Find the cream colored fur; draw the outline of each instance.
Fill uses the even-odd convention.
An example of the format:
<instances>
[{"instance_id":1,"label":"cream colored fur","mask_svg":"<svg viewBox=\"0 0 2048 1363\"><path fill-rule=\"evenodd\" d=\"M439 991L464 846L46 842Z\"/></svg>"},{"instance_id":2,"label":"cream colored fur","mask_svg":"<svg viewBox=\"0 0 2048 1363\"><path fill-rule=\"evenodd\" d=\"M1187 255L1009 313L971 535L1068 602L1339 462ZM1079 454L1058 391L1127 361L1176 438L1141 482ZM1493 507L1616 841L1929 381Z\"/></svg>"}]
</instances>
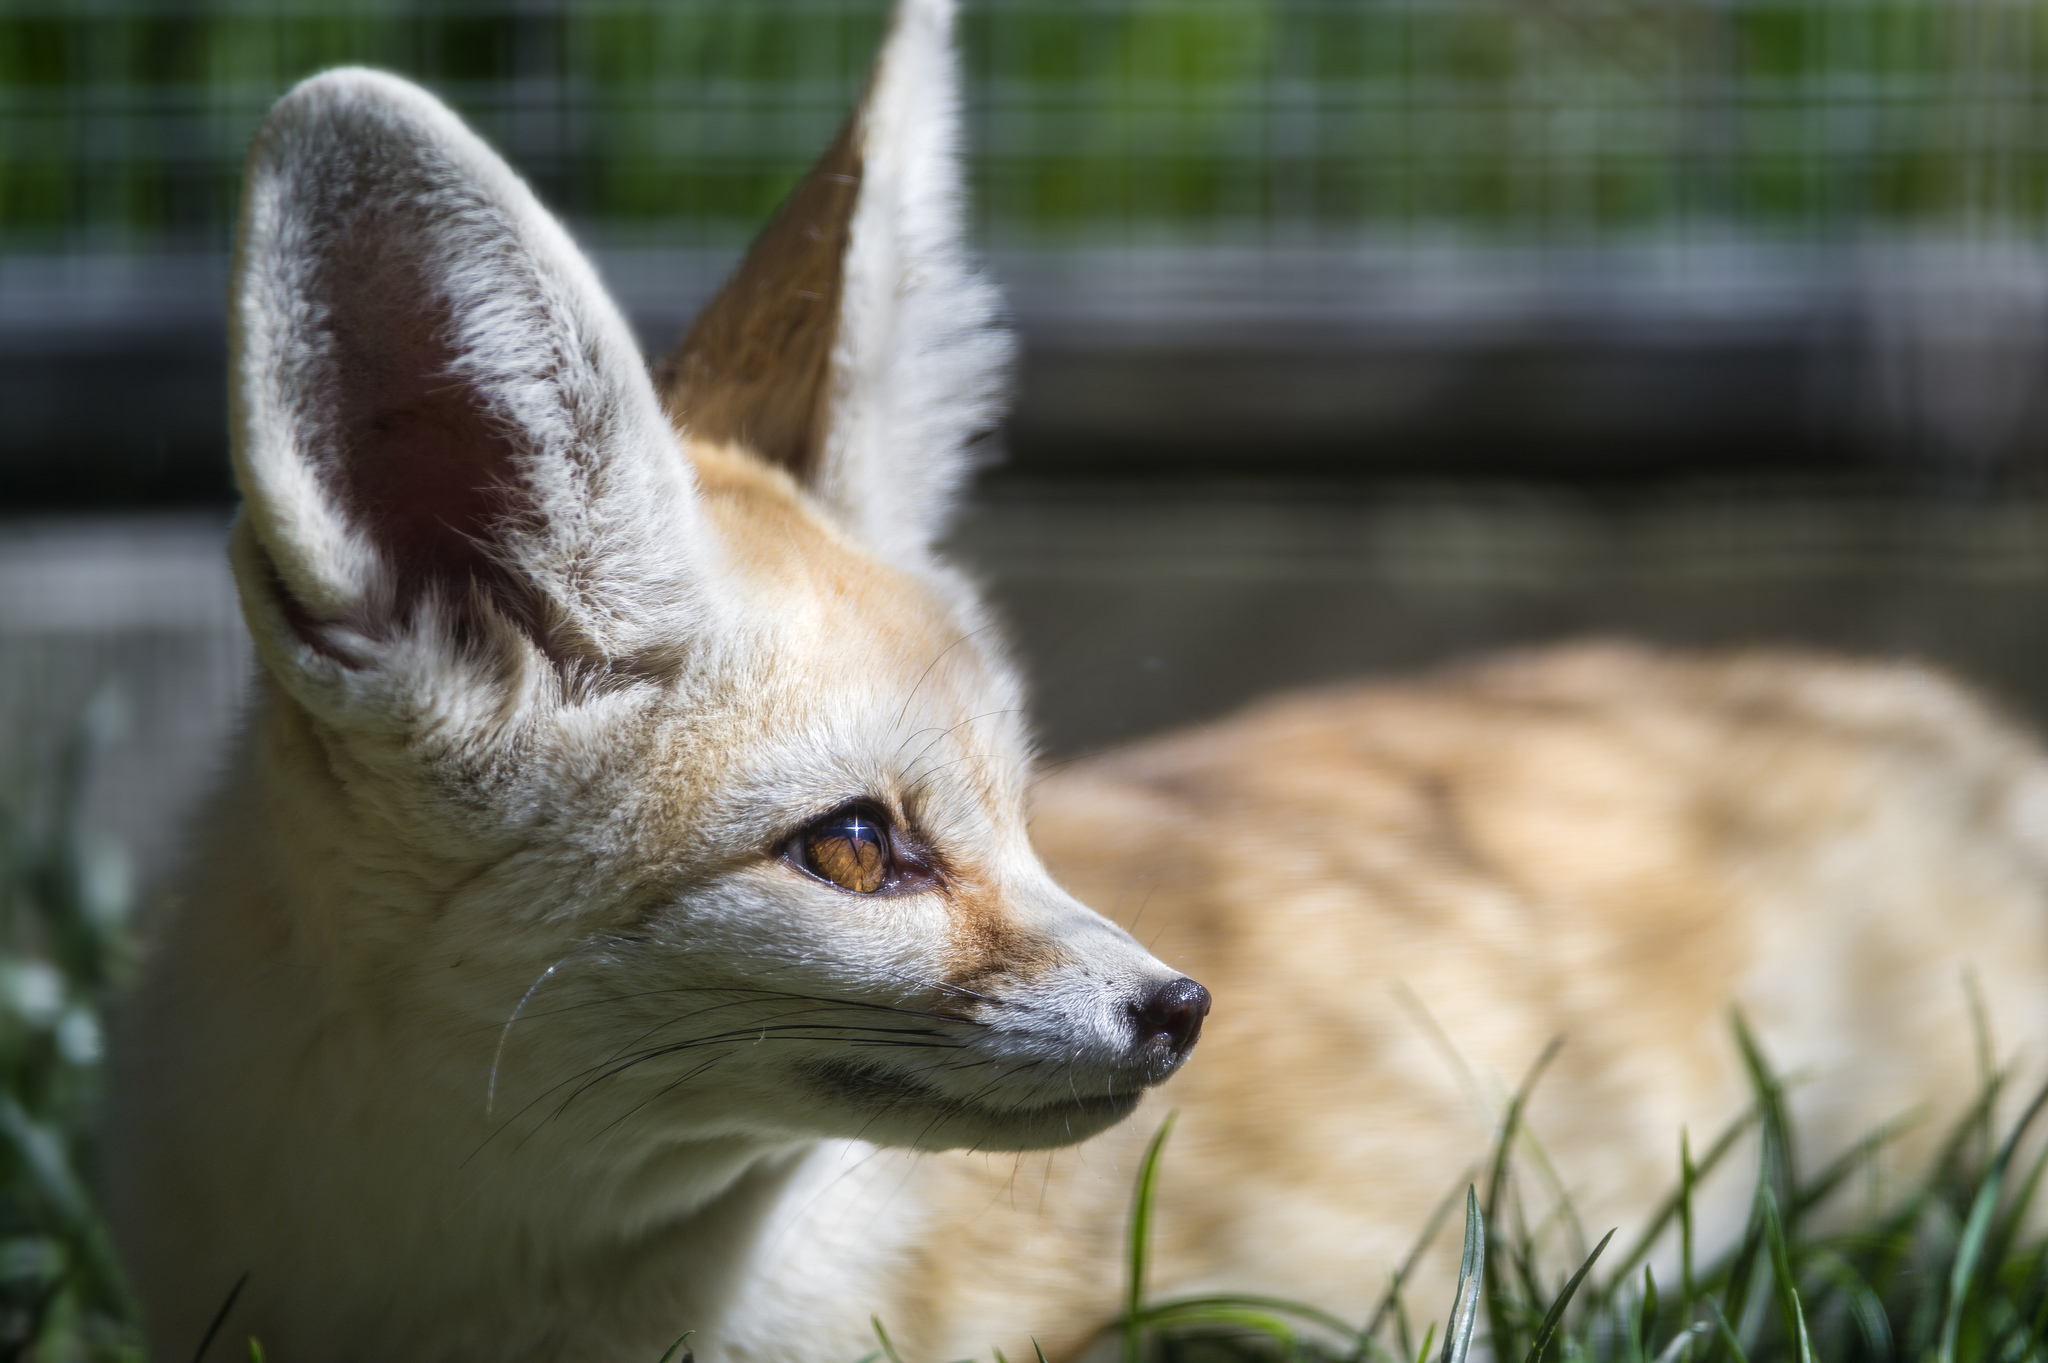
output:
<instances>
[{"instance_id":1,"label":"cream colored fur","mask_svg":"<svg viewBox=\"0 0 2048 1363\"><path fill-rule=\"evenodd\" d=\"M954 84L945 0L906 0L832 174L783 243L844 242L841 296L790 325L831 328L816 390L768 381L747 390L816 404L823 441L792 470L688 428L693 402L745 431L753 398L657 392L586 263L522 184L439 103L395 78L345 70L311 80L280 101L251 153L234 296L235 463L245 499L231 553L264 671L255 708L179 889L151 923L148 969L120 1031L109 1136L111 1206L158 1356L183 1357L238 1277L249 1281L228 1329L295 1363L375 1359L650 1363L685 1329L700 1359L826 1363L867 1353L877 1313L913 1358L1083 1353L1115 1310L1119 1237L1136 1151L1168 1106L1184 1113L1167 1165L1157 1290L1277 1290L1360 1316L1430 1211L1487 1149L1502 1098L1553 1036L1565 1039L1531 1123L1592 1227L1636 1220L1674 1175L1680 1126L1704 1140L1744 1102L1726 1009L1739 1002L1784 1068L1816 1155L1923 1101L1953 1112L1978 1083L1963 978L1972 971L2004 1056L2037 1069L2048 1033L2048 770L2034 744L1936 674L1779 655L1687 660L1604 647L1517 659L1412 684L1308 694L1052 775L1035 788L1017 681L970 590L929 551L1000 388L1009 345L960 243ZM936 878L872 897L834 888L790 860L791 835L858 798L929 848ZM1217 1014L1191 1065L1151 1045L1132 1012L1183 969L1214 990ZM682 368L701 377L754 372L707 340ZM1741 1214L1737 1174L1710 1204L1710 1236Z\"/></svg>"},{"instance_id":2,"label":"cream colored fur","mask_svg":"<svg viewBox=\"0 0 2048 1363\"><path fill-rule=\"evenodd\" d=\"M830 425L813 491L875 552L891 559L917 561L946 526L969 467L970 442L999 421L1013 341L999 322L1001 299L966 259L963 194L958 172L959 98L947 3L903 4L861 113L866 172L851 221L839 328L833 349L829 399L837 417Z\"/></svg>"}]
</instances>

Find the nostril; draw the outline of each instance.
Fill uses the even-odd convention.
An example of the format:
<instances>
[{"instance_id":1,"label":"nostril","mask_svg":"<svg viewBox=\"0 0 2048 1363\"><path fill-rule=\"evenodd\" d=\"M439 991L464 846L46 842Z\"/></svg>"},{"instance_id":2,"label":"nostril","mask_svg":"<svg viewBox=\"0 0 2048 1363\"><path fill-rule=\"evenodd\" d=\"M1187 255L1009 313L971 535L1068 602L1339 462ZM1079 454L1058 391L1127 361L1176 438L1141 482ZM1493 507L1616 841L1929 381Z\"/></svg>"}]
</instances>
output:
<instances>
[{"instance_id":1,"label":"nostril","mask_svg":"<svg viewBox=\"0 0 2048 1363\"><path fill-rule=\"evenodd\" d=\"M1138 1028L1138 1043L1141 1047L1157 1038L1164 1038L1175 1056L1184 1056L1198 1040L1203 1020L1211 1007L1211 996L1203 986L1189 978L1180 977L1163 984L1143 1005L1133 1005L1132 1011Z\"/></svg>"}]
</instances>

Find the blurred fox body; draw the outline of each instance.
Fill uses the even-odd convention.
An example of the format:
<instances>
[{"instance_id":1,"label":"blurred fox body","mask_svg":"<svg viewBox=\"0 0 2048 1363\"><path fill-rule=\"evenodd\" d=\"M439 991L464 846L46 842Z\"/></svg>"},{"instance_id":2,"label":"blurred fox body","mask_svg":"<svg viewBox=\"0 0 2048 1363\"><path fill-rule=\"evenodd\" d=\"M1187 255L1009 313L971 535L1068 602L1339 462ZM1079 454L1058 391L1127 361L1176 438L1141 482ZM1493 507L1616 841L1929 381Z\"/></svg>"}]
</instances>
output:
<instances>
[{"instance_id":1,"label":"blurred fox body","mask_svg":"<svg viewBox=\"0 0 2048 1363\"><path fill-rule=\"evenodd\" d=\"M1515 657L1414 682L1299 694L1054 775L1037 789L1034 841L1063 885L1126 923L1164 960L1206 982L1218 1002L1199 1057L1136 1116L1180 1108L1160 1191L1163 1282L1175 1288L1266 1291L1367 1316L1432 1212L1486 1157L1508 1097L1554 1038L1563 1043L1536 1085L1527 1121L1546 1161L1590 1239L1617 1225L1624 1246L1678 1185L1681 1128L1697 1157L1750 1106L1752 1091L1729 1021L1737 1006L1782 1074L1807 1158L1837 1155L1887 1121L1918 1115L1882 1168L1917 1175L1983 1084L1971 998L1976 992L1998 1057L2023 1088L2040 1081L2047 1030L2048 771L2034 742L1932 671L1769 653L1687 658L1598 644ZM1701 1252L1728 1245L1745 1217L1756 1165L1746 1152L1706 1183ZM1438 1320L1449 1307L1456 1221L1408 1299ZM1534 1172L1524 1177L1533 1224L1556 1204ZM1676 1252L1656 1257L1660 1281L1673 1283Z\"/></svg>"},{"instance_id":2,"label":"blurred fox body","mask_svg":"<svg viewBox=\"0 0 2048 1363\"><path fill-rule=\"evenodd\" d=\"M1531 1123L1588 1225L1638 1219L1672 1180L1681 1125L1704 1141L1746 1102L1725 1012L1739 1002L1780 1064L1808 1076L1793 1098L1815 1147L1836 1146L1924 1101L1958 1108L1979 1082L1963 974L1973 969L1995 1037L2032 1048L2048 1037L2048 773L2032 743L1930 673L1771 655L1688 661L1605 647L1520 658L1415 684L1306 695L1048 776L1030 801L1018 686L968 587L931 554L975 434L994 418L1009 343L961 250L948 15L944 0L904 0L861 110L654 380L582 257L506 168L431 97L388 76L333 72L285 97L252 152L234 291L236 468L246 502L230 550L264 671L254 717L181 890L163 909L117 1051L109 1179L118 1235L161 1357L188 1351L233 1283L249 1275L229 1328L288 1360L646 1360L687 1329L701 1359L848 1360L868 1351L875 1314L914 1358L1083 1353L1115 1313L1120 1231L1138 1149L1169 1105L1184 1113L1167 1165L1155 1291L1270 1290L1361 1316L1430 1213L1488 1147L1503 1091L1560 1035ZM1200 1061L1183 1069L1208 1000L1221 1001ZM1712 1204L1710 1235L1742 1210Z\"/></svg>"}]
</instances>

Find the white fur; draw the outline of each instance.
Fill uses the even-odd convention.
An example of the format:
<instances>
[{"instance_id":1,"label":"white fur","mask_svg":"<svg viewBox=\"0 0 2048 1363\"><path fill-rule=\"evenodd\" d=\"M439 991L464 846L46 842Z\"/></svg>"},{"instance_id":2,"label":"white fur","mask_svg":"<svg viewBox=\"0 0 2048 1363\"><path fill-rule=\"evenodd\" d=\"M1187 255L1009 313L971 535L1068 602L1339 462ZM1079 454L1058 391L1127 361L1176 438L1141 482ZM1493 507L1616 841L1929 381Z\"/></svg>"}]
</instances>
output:
<instances>
[{"instance_id":1,"label":"white fur","mask_svg":"<svg viewBox=\"0 0 2048 1363\"><path fill-rule=\"evenodd\" d=\"M1083 1353L1120 1306L1115 1273L1130 1168L1147 1132L1116 1118L1185 1053L1149 1045L1131 1014L1174 974L1054 883L1025 833L1029 745L1016 676L963 583L927 555L1007 355L990 292L963 263L944 0L904 0L867 104L826 460L810 490L744 451L677 442L610 302L523 185L431 97L389 77L339 71L287 95L256 141L235 282L236 461L247 501L232 556L265 671L250 724L179 889L150 923L150 960L113 1050L109 1204L158 1357L186 1357L237 1277L251 1276L225 1331L292 1363L650 1363L686 1328L705 1363L830 1363L867 1353L872 1312L921 1358ZM1922 1095L1958 1110L1975 1085L1949 967L1976 960L2001 1034L2039 1046L2042 777L2032 743L1925 674L1779 658L1684 662L1599 648L1504 664L1461 679L1301 698L1047 778L1037 834L1098 902L1158 897L1146 929L1224 997L1219 1034L1164 1098L1186 1113L1165 1177L1154 1289L1275 1291L1363 1313L1444 1187L1490 1139L1386 985L1427 1003L1480 1073L1514 1080L1550 1035L1572 1036L1529 1114L1581 1205L1633 1219L1665 1189L1676 1122L1710 1132L1747 1101L1720 1010L1740 998L1781 1056L1824 1070L1802 1128L1837 1146ZM803 869L800 830L860 799L931 848L940 875L862 896ZM925 1151L1052 1149L1101 1134L1043 1169Z\"/></svg>"},{"instance_id":2,"label":"white fur","mask_svg":"<svg viewBox=\"0 0 2048 1363\"><path fill-rule=\"evenodd\" d=\"M816 486L819 495L885 557L914 562L943 531L970 468L970 442L991 429L1002 413L1015 341L1002 324L1001 296L967 256L958 150L960 94L952 49L952 0L905 0L898 8L867 97L860 132L863 173L846 258L839 331L833 348L829 424Z\"/></svg>"},{"instance_id":3,"label":"white fur","mask_svg":"<svg viewBox=\"0 0 2048 1363\"><path fill-rule=\"evenodd\" d=\"M945 5L909 0L883 58L838 368L847 398L826 480L837 524L778 473L733 452L681 447L617 313L566 236L506 166L429 95L389 75L342 70L308 80L278 103L251 152L233 295L235 460L246 501L231 554L266 674L247 738L200 832L186 883L151 925L151 959L115 1055L110 1204L159 1356L186 1353L237 1276L252 1275L230 1327L292 1360L646 1360L693 1327L700 1359L849 1357L904 1283L896 1256L924 1224L910 1164L861 1140L918 1148L1047 1146L1100 1130L1171 1068L1132 1026L1131 1011L1174 974L1051 882L1024 835L1027 738L1014 675L960 582L925 556L973 426L991 417L1006 338L992 328L993 294L961 262ZM808 875L781 852L793 832L856 797L883 803L945 860L943 886L861 898ZM524 508L447 540L489 555L414 581L387 506L480 431ZM485 594L498 576L539 603L531 618Z\"/></svg>"},{"instance_id":4,"label":"white fur","mask_svg":"<svg viewBox=\"0 0 2048 1363\"><path fill-rule=\"evenodd\" d=\"M688 467L641 371L631 332L579 251L513 172L437 100L404 81L373 71L344 68L304 83L281 100L256 136L246 178L231 303L234 460L245 500L242 532L260 547L292 596L320 619L359 618L382 611L393 590L392 569L342 513L322 470L337 459L330 399L335 383L331 314L345 301L328 296L331 262L365 253L417 254L451 314L459 368L486 396L492 417L521 434L523 472L543 521L541 534L508 533L500 551L608 652L628 654L650 642L695 634L706 597L708 538L696 521ZM331 674L308 653L297 651L281 675ZM279 633L268 620L255 628L260 645L277 646Z\"/></svg>"}]
</instances>

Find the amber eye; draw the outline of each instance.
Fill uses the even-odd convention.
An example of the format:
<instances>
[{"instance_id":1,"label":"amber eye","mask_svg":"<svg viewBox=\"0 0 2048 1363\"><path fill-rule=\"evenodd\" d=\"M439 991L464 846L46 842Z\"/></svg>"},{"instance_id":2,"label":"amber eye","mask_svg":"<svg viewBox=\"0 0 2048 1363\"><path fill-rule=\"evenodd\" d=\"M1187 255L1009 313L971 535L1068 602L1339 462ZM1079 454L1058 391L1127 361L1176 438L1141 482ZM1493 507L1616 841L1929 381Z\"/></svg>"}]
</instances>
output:
<instances>
[{"instance_id":1,"label":"amber eye","mask_svg":"<svg viewBox=\"0 0 2048 1363\"><path fill-rule=\"evenodd\" d=\"M796 851L805 870L845 890L865 894L877 893L889 882L891 871L890 835L887 826L872 811L856 808L833 813L804 830L796 840Z\"/></svg>"}]
</instances>

